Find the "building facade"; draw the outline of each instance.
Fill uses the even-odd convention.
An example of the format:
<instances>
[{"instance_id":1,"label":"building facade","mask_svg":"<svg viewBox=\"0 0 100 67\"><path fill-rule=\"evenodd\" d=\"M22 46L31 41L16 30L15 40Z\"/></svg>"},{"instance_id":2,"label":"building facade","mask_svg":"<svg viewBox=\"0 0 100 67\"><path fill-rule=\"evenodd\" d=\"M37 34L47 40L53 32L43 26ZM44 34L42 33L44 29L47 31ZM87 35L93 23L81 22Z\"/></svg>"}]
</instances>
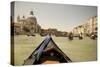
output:
<instances>
[{"instance_id":1,"label":"building facade","mask_svg":"<svg viewBox=\"0 0 100 67\"><path fill-rule=\"evenodd\" d=\"M84 35L90 35L92 33L97 33L97 16L95 16L90 18L85 22L87 23L80 25L73 28L73 34L76 36L81 33Z\"/></svg>"},{"instance_id":2,"label":"building facade","mask_svg":"<svg viewBox=\"0 0 100 67\"><path fill-rule=\"evenodd\" d=\"M89 34L97 32L97 17L95 17L97 16L93 17L88 20L86 26L87 24L87 29L86 33L90 33Z\"/></svg>"}]
</instances>

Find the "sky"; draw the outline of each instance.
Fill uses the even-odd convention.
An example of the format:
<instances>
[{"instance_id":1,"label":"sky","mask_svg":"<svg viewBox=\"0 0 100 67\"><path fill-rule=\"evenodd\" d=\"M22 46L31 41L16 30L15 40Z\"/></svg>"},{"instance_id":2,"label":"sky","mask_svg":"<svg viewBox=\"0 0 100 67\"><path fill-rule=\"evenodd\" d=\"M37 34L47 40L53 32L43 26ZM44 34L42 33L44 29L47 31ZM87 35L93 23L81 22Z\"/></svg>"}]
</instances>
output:
<instances>
[{"instance_id":1,"label":"sky","mask_svg":"<svg viewBox=\"0 0 100 67\"><path fill-rule=\"evenodd\" d=\"M30 13L30 11L33 11L34 15L37 19L37 22L43 29L54 28L58 29L60 31L70 31L75 27L82 24L86 23L86 21L90 18L94 16L97 16L97 7L95 6L88 6L76 5L60 4L45 3L41 3L27 2L22 2L16 1L15 4L14 12L14 16L15 22L17 17L19 14L21 18L24 14L25 17L28 17Z\"/></svg>"}]
</instances>

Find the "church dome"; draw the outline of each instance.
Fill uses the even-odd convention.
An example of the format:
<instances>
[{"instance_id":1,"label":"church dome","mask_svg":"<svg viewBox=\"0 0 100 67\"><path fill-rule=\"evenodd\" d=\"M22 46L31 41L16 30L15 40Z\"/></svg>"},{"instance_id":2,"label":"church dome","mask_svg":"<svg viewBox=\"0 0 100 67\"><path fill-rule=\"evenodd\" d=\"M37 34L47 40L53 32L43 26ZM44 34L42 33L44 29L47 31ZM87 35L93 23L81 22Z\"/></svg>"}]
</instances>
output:
<instances>
[{"instance_id":1,"label":"church dome","mask_svg":"<svg viewBox=\"0 0 100 67\"><path fill-rule=\"evenodd\" d=\"M36 25L37 24L37 20L36 17L28 17L26 20L28 24L32 25Z\"/></svg>"}]
</instances>

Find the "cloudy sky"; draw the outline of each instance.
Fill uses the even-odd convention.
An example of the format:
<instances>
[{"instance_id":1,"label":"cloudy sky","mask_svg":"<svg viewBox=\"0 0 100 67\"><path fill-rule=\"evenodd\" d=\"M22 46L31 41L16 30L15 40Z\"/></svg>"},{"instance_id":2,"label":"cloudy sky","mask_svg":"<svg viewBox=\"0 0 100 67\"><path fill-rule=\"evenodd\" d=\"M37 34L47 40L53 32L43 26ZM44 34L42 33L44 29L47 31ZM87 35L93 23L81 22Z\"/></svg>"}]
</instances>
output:
<instances>
[{"instance_id":1,"label":"cloudy sky","mask_svg":"<svg viewBox=\"0 0 100 67\"><path fill-rule=\"evenodd\" d=\"M97 16L97 7L95 6L84 6L74 5L62 4L58 4L42 3L26 2L15 2L15 13L14 11L15 16L15 20L16 22L16 18L19 14L22 18L23 15L27 17L29 16L31 10L32 11L33 11L35 16L36 16L38 24L42 26L41 27L45 29L50 28L56 28L61 31L71 31L72 28L78 25L86 23L86 20L90 18L90 17Z\"/></svg>"}]
</instances>

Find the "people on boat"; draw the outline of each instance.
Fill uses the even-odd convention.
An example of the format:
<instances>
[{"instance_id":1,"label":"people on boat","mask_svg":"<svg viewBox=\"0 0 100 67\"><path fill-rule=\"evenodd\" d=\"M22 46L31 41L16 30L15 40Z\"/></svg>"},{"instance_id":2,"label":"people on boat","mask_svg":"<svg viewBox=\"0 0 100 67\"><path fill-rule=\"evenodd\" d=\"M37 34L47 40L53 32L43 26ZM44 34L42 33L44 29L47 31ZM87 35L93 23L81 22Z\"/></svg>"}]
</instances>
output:
<instances>
[{"instance_id":1,"label":"people on boat","mask_svg":"<svg viewBox=\"0 0 100 67\"><path fill-rule=\"evenodd\" d=\"M74 33L70 32L68 38L70 39L68 40L73 40L73 34Z\"/></svg>"},{"instance_id":2,"label":"people on boat","mask_svg":"<svg viewBox=\"0 0 100 67\"><path fill-rule=\"evenodd\" d=\"M79 38L80 40L83 39L82 33L79 33Z\"/></svg>"},{"instance_id":3,"label":"people on boat","mask_svg":"<svg viewBox=\"0 0 100 67\"><path fill-rule=\"evenodd\" d=\"M97 37L96 33L93 33L93 31L90 35L91 40L92 39L96 39Z\"/></svg>"}]
</instances>

